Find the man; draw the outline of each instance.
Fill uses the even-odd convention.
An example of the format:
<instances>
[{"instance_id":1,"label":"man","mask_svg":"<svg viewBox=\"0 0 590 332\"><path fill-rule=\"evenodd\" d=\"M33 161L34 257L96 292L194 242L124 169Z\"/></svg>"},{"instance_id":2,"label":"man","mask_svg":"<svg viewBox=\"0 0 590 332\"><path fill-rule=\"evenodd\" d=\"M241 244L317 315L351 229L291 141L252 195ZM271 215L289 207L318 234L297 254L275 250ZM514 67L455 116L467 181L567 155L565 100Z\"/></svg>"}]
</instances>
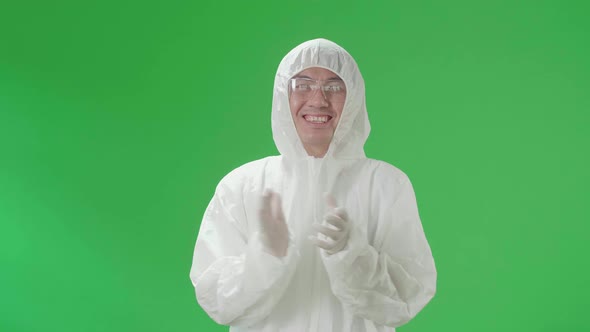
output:
<instances>
[{"instance_id":1,"label":"man","mask_svg":"<svg viewBox=\"0 0 590 332\"><path fill-rule=\"evenodd\" d=\"M341 47L323 38L303 43L287 54L280 64L275 78L272 111L272 130L275 143L281 155L251 162L236 169L222 179L204 215L197 241L190 275L201 307L218 323L231 326L230 331L389 331L411 320L435 294L436 272L431 252L422 228L411 183L403 172L384 162L366 158L363 147L370 130L365 104L364 82L353 58Z\"/></svg>"}]
</instances>

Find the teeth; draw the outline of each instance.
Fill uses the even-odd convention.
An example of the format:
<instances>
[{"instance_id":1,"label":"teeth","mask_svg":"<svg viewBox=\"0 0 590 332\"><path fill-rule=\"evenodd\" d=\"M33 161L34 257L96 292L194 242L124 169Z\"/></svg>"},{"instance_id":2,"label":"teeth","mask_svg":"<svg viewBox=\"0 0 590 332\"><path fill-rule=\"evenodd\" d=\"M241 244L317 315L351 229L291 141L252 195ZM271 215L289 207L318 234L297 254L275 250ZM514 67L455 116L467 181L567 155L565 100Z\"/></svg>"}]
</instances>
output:
<instances>
[{"instance_id":1,"label":"teeth","mask_svg":"<svg viewBox=\"0 0 590 332\"><path fill-rule=\"evenodd\" d=\"M306 117L305 115L305 119L310 122L319 123L324 123L328 121L328 116L315 116L307 115Z\"/></svg>"}]
</instances>

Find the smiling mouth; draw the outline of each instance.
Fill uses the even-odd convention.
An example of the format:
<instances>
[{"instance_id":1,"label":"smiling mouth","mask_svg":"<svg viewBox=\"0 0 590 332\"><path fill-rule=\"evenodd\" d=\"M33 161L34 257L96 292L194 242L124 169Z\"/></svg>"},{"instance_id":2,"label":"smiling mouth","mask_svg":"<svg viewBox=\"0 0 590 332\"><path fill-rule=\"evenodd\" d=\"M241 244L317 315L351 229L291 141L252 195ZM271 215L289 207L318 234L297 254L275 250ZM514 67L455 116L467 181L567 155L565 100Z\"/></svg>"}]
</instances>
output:
<instances>
[{"instance_id":1,"label":"smiling mouth","mask_svg":"<svg viewBox=\"0 0 590 332\"><path fill-rule=\"evenodd\" d=\"M316 116L314 115L305 115L303 118L308 122L317 124L321 124L326 123L330 120L332 119L332 117L327 115Z\"/></svg>"}]
</instances>

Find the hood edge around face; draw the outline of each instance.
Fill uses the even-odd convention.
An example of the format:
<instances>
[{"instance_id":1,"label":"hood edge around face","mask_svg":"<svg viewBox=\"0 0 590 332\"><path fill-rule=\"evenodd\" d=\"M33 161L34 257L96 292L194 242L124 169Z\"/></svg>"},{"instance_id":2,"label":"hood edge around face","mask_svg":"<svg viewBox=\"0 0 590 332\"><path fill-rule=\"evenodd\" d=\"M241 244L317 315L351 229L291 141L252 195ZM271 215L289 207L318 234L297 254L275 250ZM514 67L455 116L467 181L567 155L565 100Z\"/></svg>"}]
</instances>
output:
<instances>
[{"instance_id":1,"label":"hood edge around face","mask_svg":"<svg viewBox=\"0 0 590 332\"><path fill-rule=\"evenodd\" d=\"M365 158L364 149L364 144L370 132L370 126L366 110L364 81L355 61L343 48L332 42L324 39L316 39L302 43L289 52L281 62L275 76L271 119L272 123L273 138L279 151L284 157L298 159L309 157L308 156L298 135L290 111L288 91L288 80L298 73L308 68L315 67L325 68L335 73L343 79L347 88L347 94L344 107L330 146L324 158L352 159Z\"/></svg>"}]
</instances>

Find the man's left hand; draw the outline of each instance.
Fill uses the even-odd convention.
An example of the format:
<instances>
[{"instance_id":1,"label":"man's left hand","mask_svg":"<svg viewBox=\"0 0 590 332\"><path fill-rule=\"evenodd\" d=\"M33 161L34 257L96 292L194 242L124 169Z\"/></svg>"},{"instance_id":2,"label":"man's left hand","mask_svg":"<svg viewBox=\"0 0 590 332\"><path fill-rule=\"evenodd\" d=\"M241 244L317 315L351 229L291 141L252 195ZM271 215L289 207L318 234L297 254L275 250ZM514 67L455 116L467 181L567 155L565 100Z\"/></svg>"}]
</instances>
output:
<instances>
[{"instance_id":1,"label":"man's left hand","mask_svg":"<svg viewBox=\"0 0 590 332\"><path fill-rule=\"evenodd\" d=\"M321 239L317 236L310 236L310 239L315 245L324 250L330 255L334 254L345 248L348 241L350 230L350 226L347 215L344 209L340 207L336 207L335 199L329 194L325 194L326 201L330 209L325 216L322 224L314 224L313 226L316 231L326 237L326 240Z\"/></svg>"}]
</instances>

